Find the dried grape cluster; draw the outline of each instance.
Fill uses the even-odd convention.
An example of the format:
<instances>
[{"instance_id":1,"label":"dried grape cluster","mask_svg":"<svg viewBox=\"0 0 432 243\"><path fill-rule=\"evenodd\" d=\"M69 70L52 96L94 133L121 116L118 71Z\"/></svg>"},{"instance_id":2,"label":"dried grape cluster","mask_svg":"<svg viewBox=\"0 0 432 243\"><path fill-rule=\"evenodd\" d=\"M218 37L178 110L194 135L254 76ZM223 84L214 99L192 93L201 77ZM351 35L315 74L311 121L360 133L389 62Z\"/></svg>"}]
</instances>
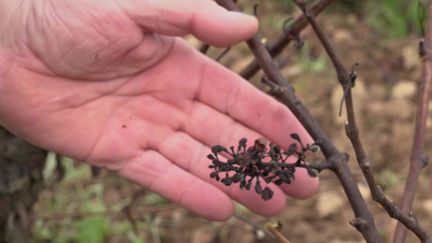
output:
<instances>
[{"instance_id":1,"label":"dried grape cluster","mask_svg":"<svg viewBox=\"0 0 432 243\"><path fill-rule=\"evenodd\" d=\"M268 200L272 198L274 192L267 186L270 182L279 185L285 183L290 184L295 178L294 172L297 167L306 168L310 176L317 177L317 172L307 166L304 161L306 151L316 152L320 149L316 144L308 145L303 144L298 134L294 133L290 136L298 142L290 145L286 151L282 150L278 145L271 143L267 146L267 143L262 139L257 139L252 146L247 147L247 138L241 138L236 149L232 145L228 150L226 147L219 145L212 146L212 153L207 156L213 163L208 167L214 170L210 173L210 177L221 182L227 186L237 183L239 183L241 189L250 190L253 186L256 193L260 195L263 200ZM296 162L288 163L288 158L293 156L296 158Z\"/></svg>"}]
</instances>

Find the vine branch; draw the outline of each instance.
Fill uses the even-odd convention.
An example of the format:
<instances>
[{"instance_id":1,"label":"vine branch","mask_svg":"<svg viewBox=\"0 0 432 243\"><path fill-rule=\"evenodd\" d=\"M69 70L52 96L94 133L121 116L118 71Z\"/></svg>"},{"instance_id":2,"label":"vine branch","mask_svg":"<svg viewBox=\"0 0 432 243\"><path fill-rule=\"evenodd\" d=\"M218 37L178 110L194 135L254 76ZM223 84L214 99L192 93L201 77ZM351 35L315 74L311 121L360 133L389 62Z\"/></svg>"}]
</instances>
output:
<instances>
[{"instance_id":1,"label":"vine branch","mask_svg":"<svg viewBox=\"0 0 432 243\"><path fill-rule=\"evenodd\" d=\"M307 19L302 15L297 18L285 29L283 33L278 39L274 41L269 43L266 47L269 53L272 57L278 56L291 41L297 40L300 33L303 29L307 27L308 23ZM260 69L260 64L254 59L248 66L241 71L240 74L244 79L249 79L255 75ZM330 5L334 0L317 0L312 6L312 11L317 15L323 11L326 7Z\"/></svg>"},{"instance_id":2,"label":"vine branch","mask_svg":"<svg viewBox=\"0 0 432 243\"><path fill-rule=\"evenodd\" d=\"M314 30L327 53L336 71L338 79L344 90L345 104L347 114L346 133L351 142L360 168L366 180L371 192L373 199L384 207L389 215L397 220L410 230L423 242L432 242L431 238L412 215L409 215L391 202L385 195L382 189L376 183L372 172L370 168L371 163L367 156L360 138L354 111L354 106L351 89L352 89L356 75L353 71L349 72L347 70L342 63L325 35L319 26L309 5L303 0L294 0L294 1L304 13L310 24ZM422 134L423 140L419 141L419 139L415 140L415 144L423 149L424 146L425 122L419 126L423 127ZM426 119L426 115L421 113L421 118ZM431 73L429 68L428 78L430 78ZM425 105L420 104L423 109ZM422 103L428 103L427 100ZM425 112L427 112L427 104L426 108ZM414 185L414 192L415 190L415 183Z\"/></svg>"},{"instance_id":3,"label":"vine branch","mask_svg":"<svg viewBox=\"0 0 432 243\"><path fill-rule=\"evenodd\" d=\"M373 218L359 189L350 169L347 164L348 158L346 154L339 152L303 104L296 96L293 89L284 77L283 77L268 51L257 35L255 35L246 42L254 55L258 64L259 64L268 78L270 80L280 87L280 93L279 100L289 108L296 116L309 133L320 146L328 162L336 164L333 171L337 176L344 189L353 210L356 218L350 222L363 236L367 242L375 242L379 243L383 241L376 228ZM219 4L232 11L239 11L237 5L231 0L216 0Z\"/></svg>"},{"instance_id":4,"label":"vine branch","mask_svg":"<svg viewBox=\"0 0 432 243\"><path fill-rule=\"evenodd\" d=\"M401 202L401 210L404 214L408 214L411 211L415 195L418 180L421 171L427 164L429 159L424 150L424 146L427 134L426 129L428 113L428 107L430 96L430 90L432 74L432 49L432 3L430 0L427 7L428 9L428 16L425 36L425 40L420 42L419 47L419 52L422 63L422 71L420 79L420 83L417 91L418 95L417 108L413 142L410 157L410 165L404 191ZM393 238L393 243L401 243L405 241L406 231L402 224L398 223Z\"/></svg>"}]
</instances>

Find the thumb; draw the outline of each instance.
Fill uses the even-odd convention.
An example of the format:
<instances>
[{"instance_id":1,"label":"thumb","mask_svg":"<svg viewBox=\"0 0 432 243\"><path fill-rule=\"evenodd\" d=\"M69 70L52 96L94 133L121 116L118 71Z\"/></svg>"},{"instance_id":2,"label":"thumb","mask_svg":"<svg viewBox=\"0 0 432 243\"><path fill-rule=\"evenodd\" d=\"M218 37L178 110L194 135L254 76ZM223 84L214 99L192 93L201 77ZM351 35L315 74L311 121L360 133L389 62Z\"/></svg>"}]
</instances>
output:
<instances>
[{"instance_id":1,"label":"thumb","mask_svg":"<svg viewBox=\"0 0 432 243\"><path fill-rule=\"evenodd\" d=\"M217 46L227 46L246 39L250 37L256 32L258 25L257 21L255 17L236 12L232 12L225 9L212 0L187 0L183 1L171 0L159 0L155 1L139 0L135 0L133 5L126 8L129 15L144 31L155 32L165 35L176 36L191 34L206 43Z\"/></svg>"}]
</instances>

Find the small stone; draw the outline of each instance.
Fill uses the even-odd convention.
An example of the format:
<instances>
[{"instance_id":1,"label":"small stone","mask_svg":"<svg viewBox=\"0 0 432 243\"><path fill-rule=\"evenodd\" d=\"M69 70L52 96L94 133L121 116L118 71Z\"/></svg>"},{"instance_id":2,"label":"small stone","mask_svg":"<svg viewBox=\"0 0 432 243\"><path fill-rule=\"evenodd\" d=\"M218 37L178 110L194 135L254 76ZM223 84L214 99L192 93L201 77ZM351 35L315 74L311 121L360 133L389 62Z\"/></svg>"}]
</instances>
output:
<instances>
[{"instance_id":1,"label":"small stone","mask_svg":"<svg viewBox=\"0 0 432 243\"><path fill-rule=\"evenodd\" d=\"M382 114L388 118L389 119L407 120L411 120L412 118L415 113L415 108L414 110L412 104L409 100L405 99L397 99L384 104L384 110Z\"/></svg>"},{"instance_id":2,"label":"small stone","mask_svg":"<svg viewBox=\"0 0 432 243\"><path fill-rule=\"evenodd\" d=\"M392 97L395 99L410 99L415 94L416 90L416 85L414 81L404 80L399 82L393 87L392 92Z\"/></svg>"},{"instance_id":3,"label":"small stone","mask_svg":"<svg viewBox=\"0 0 432 243\"><path fill-rule=\"evenodd\" d=\"M202 42L197 39L197 38L192 35L188 35L183 38L185 39L187 43L196 48L198 48L201 44Z\"/></svg>"},{"instance_id":4,"label":"small stone","mask_svg":"<svg viewBox=\"0 0 432 243\"><path fill-rule=\"evenodd\" d=\"M324 218L340 212L341 208L344 204L344 200L342 196L338 193L330 191L328 191L320 193L316 207L318 214L321 218Z\"/></svg>"},{"instance_id":5,"label":"small stone","mask_svg":"<svg viewBox=\"0 0 432 243\"><path fill-rule=\"evenodd\" d=\"M298 75L302 73L303 70L302 69L300 65L291 65L282 69L282 73L284 77L293 77Z\"/></svg>"},{"instance_id":6,"label":"small stone","mask_svg":"<svg viewBox=\"0 0 432 243\"><path fill-rule=\"evenodd\" d=\"M424 200L422 203L422 207L426 210L430 217L431 215L432 217L432 199L428 199L430 200Z\"/></svg>"},{"instance_id":7,"label":"small stone","mask_svg":"<svg viewBox=\"0 0 432 243\"><path fill-rule=\"evenodd\" d=\"M217 235L215 230L211 227L207 225L203 225L195 229L192 233L192 237L191 242L194 243L211 243L215 241Z\"/></svg>"},{"instance_id":8,"label":"small stone","mask_svg":"<svg viewBox=\"0 0 432 243\"><path fill-rule=\"evenodd\" d=\"M349 42L353 40L351 32L344 29L338 29L334 31L333 38L335 41L336 42L341 43L346 42L344 43Z\"/></svg>"},{"instance_id":9,"label":"small stone","mask_svg":"<svg viewBox=\"0 0 432 243\"><path fill-rule=\"evenodd\" d=\"M403 65L405 69L409 69L416 68L420 66L420 61L418 53L418 46L416 45L406 45L402 50Z\"/></svg>"},{"instance_id":10,"label":"small stone","mask_svg":"<svg viewBox=\"0 0 432 243\"><path fill-rule=\"evenodd\" d=\"M360 183L358 184L360 192L365 200L369 200L371 197L371 193L369 187L367 185Z\"/></svg>"}]
</instances>

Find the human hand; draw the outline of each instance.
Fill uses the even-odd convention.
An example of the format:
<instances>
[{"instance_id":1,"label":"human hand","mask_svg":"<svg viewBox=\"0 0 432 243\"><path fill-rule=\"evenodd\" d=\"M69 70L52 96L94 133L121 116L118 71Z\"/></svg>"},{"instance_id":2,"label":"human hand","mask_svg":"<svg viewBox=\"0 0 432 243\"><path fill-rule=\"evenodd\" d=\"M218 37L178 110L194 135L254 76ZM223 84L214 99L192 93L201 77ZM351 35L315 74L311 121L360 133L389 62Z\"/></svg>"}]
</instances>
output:
<instances>
[{"instance_id":1,"label":"human hand","mask_svg":"<svg viewBox=\"0 0 432 243\"><path fill-rule=\"evenodd\" d=\"M289 133L298 132L304 141L311 142L310 138L291 112L276 101L256 89L237 75L193 49L177 36L190 33L207 43L218 46L228 46L251 36L258 28L255 18L224 10L211 0L186 0L130 1L108 0L100 1L66 0L57 1L43 0L24 1L0 0L0 52L0 123L19 136L37 145L94 165L107 168L209 219L226 220L234 211L231 197L260 214L269 216L279 213L285 206L284 192L296 198L307 198L317 189L318 179L309 177L304 170L298 168L295 182L281 188L271 185L275 194L271 200L263 201L257 194L213 182L209 177L209 161L206 157L213 144L235 145L241 137L255 138L264 137L283 146L292 143Z\"/></svg>"}]
</instances>

